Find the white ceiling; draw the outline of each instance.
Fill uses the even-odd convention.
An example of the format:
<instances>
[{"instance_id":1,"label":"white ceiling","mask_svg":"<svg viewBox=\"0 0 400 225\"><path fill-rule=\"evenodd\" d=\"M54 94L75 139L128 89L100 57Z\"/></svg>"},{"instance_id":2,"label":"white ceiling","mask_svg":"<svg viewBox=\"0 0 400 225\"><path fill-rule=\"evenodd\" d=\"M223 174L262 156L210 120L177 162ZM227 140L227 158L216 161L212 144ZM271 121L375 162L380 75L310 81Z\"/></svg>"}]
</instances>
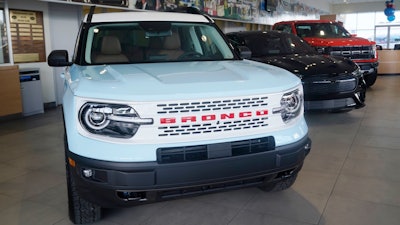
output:
<instances>
[{"instance_id":1,"label":"white ceiling","mask_svg":"<svg viewBox=\"0 0 400 225\"><path fill-rule=\"evenodd\" d=\"M338 4L353 3L359 3L374 2L380 2L377 0L326 0L332 4ZM382 4L386 3L384 2L386 1L382 0Z\"/></svg>"}]
</instances>

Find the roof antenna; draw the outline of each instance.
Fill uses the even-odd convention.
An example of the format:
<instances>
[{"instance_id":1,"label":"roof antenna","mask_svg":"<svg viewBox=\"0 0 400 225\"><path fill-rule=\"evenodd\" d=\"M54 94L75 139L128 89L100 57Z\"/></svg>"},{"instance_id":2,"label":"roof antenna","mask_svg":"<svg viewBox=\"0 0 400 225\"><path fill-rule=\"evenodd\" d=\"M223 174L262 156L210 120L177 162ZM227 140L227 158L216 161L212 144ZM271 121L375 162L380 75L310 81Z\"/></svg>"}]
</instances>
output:
<instances>
[{"instance_id":1,"label":"roof antenna","mask_svg":"<svg viewBox=\"0 0 400 225\"><path fill-rule=\"evenodd\" d=\"M91 23L93 14L94 14L95 8L97 6L93 5L90 7L90 8L88 16L86 21L87 23Z\"/></svg>"}]
</instances>

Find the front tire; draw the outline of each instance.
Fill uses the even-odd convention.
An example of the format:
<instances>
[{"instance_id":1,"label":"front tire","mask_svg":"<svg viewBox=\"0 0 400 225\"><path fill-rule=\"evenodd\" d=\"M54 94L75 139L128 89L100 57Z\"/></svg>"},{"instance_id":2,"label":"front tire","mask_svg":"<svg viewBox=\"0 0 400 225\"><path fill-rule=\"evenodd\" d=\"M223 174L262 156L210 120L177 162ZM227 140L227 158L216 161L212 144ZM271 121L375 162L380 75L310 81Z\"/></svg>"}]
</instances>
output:
<instances>
[{"instance_id":1,"label":"front tire","mask_svg":"<svg viewBox=\"0 0 400 225\"><path fill-rule=\"evenodd\" d=\"M366 83L366 86L369 87L373 85L374 85L375 81L376 83L377 75L377 71L376 69L373 73L369 74L366 77L364 74L364 79Z\"/></svg>"},{"instance_id":2,"label":"front tire","mask_svg":"<svg viewBox=\"0 0 400 225\"><path fill-rule=\"evenodd\" d=\"M68 161L67 153L65 158L66 164L66 177L67 181L68 199L69 217L71 221L75 224L83 224L92 223L100 220L101 216L101 207L98 205L85 200L81 197L77 191L77 187L74 179L71 175L70 166ZM67 141L65 136L65 140L64 144L66 148L65 147L65 152L67 152L68 146Z\"/></svg>"}]
</instances>

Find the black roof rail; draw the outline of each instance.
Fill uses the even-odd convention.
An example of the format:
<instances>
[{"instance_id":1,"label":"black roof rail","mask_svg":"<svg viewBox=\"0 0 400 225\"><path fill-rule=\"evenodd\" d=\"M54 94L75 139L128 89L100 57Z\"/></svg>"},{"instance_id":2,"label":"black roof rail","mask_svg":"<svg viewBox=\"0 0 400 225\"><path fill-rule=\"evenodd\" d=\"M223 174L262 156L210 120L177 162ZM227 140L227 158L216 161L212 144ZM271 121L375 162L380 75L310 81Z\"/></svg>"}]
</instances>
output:
<instances>
[{"instance_id":1,"label":"black roof rail","mask_svg":"<svg viewBox=\"0 0 400 225\"><path fill-rule=\"evenodd\" d=\"M207 18L207 19L210 23L214 23L214 21L210 16L210 15L200 10L199 8L191 6L186 6L188 7L178 7L174 9L166 10L166 12L179 12L184 13L197 14L202 15Z\"/></svg>"},{"instance_id":2,"label":"black roof rail","mask_svg":"<svg viewBox=\"0 0 400 225\"><path fill-rule=\"evenodd\" d=\"M186 9L187 13L195 14L199 14L203 15L204 14L199 8L195 7L187 7Z\"/></svg>"},{"instance_id":3,"label":"black roof rail","mask_svg":"<svg viewBox=\"0 0 400 225\"><path fill-rule=\"evenodd\" d=\"M165 10L165 12L176 12L185 13L198 14L202 14L202 13L198 8L190 6L179 6L175 8L170 8Z\"/></svg>"}]
</instances>

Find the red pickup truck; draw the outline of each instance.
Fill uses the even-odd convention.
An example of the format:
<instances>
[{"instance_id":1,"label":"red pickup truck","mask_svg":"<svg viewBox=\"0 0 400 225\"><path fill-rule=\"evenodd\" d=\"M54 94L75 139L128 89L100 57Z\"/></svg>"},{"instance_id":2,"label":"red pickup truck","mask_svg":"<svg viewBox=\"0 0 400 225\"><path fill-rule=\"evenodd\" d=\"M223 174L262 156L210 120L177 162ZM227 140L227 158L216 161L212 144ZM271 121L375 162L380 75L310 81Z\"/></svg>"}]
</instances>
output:
<instances>
[{"instance_id":1,"label":"red pickup truck","mask_svg":"<svg viewBox=\"0 0 400 225\"><path fill-rule=\"evenodd\" d=\"M273 25L272 29L295 34L296 35L302 38L312 46L316 48L319 53L336 56L342 56L350 58L357 64L363 72L365 81L368 86L372 86L375 82L377 77L378 59L375 42L350 34L343 26L340 22L338 22L327 20L299 20L295 21L285 21L279 22Z\"/></svg>"}]
</instances>

